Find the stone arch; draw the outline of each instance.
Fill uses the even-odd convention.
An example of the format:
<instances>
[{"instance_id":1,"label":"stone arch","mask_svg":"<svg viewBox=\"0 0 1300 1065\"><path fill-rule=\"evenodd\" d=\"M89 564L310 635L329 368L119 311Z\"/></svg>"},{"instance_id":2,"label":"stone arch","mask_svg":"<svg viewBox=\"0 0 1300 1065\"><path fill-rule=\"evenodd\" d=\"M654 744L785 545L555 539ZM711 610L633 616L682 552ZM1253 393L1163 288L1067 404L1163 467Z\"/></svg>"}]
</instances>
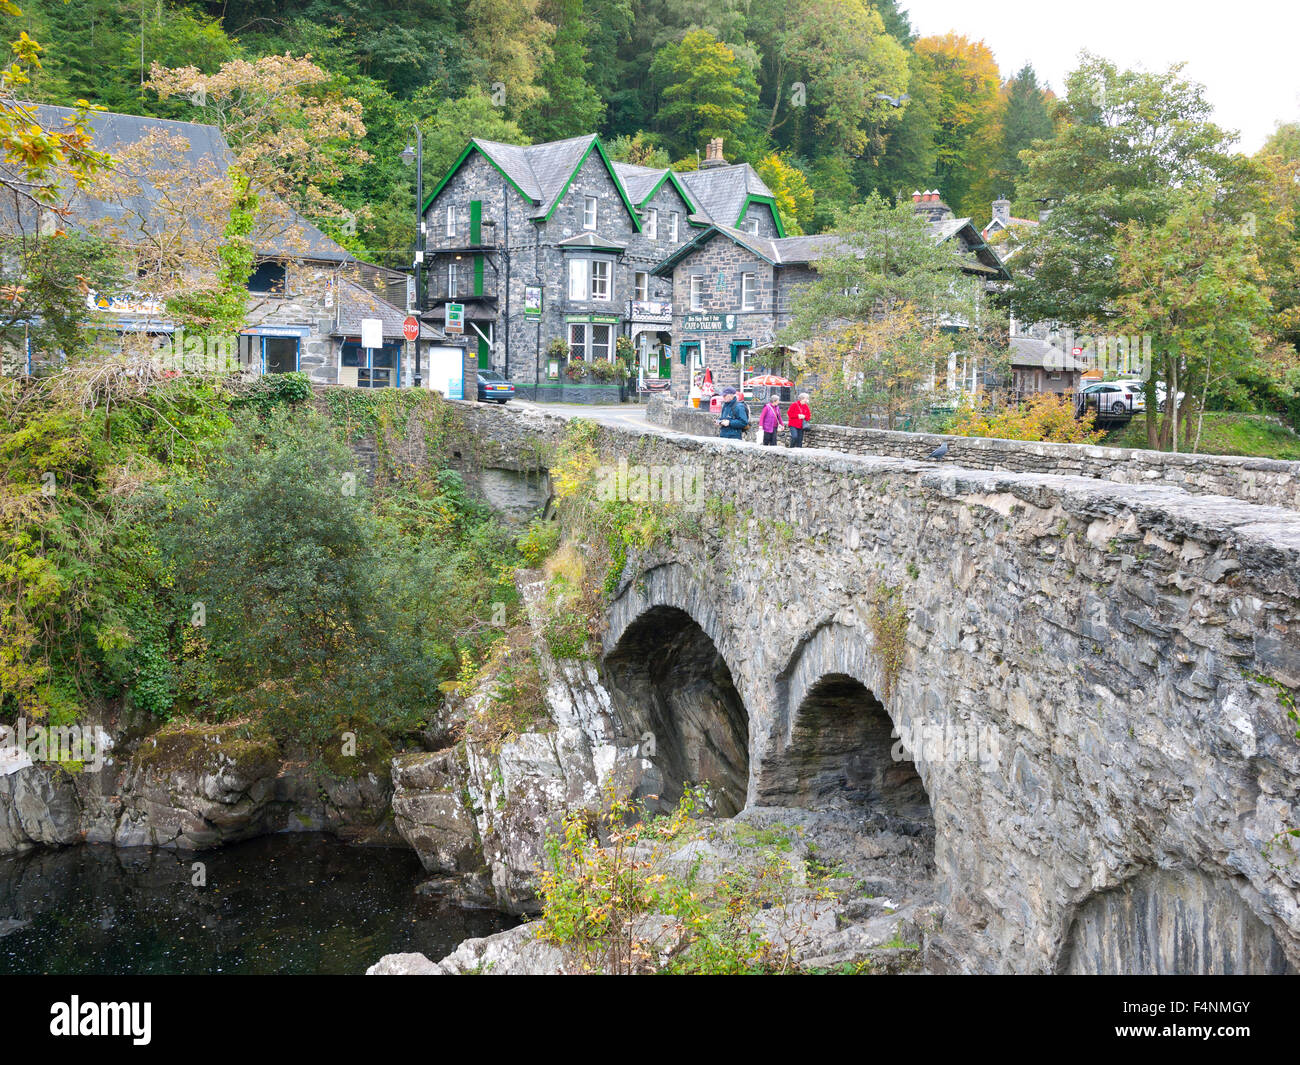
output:
<instances>
[{"instance_id":1,"label":"stone arch","mask_svg":"<svg viewBox=\"0 0 1300 1065\"><path fill-rule=\"evenodd\" d=\"M722 623L701 585L684 567L674 564L651 569L625 584L611 605L601 674L612 700L614 719L626 742L640 742L643 756L652 766L637 790L638 797L658 796L649 802L651 810L674 806L687 783L709 783L714 812L729 817L744 808L748 796L751 740L749 714L725 653Z\"/></svg>"},{"instance_id":2,"label":"stone arch","mask_svg":"<svg viewBox=\"0 0 1300 1065\"><path fill-rule=\"evenodd\" d=\"M713 641L692 616L676 606L657 606L648 609L629 625L603 662L604 682L611 696L615 721L625 736L639 740L643 755L653 766L638 790L641 796L657 795L652 810L675 805L687 784L708 783L714 811L728 817L742 810L746 802L749 773L749 719L726 662Z\"/></svg>"},{"instance_id":3,"label":"stone arch","mask_svg":"<svg viewBox=\"0 0 1300 1065\"><path fill-rule=\"evenodd\" d=\"M1090 894L1075 909L1066 934L1057 970L1067 974L1182 974L1211 975L1296 973L1279 938L1242 897L1248 885L1241 878L1213 875L1200 870L1147 868L1112 888Z\"/></svg>"},{"instance_id":4,"label":"stone arch","mask_svg":"<svg viewBox=\"0 0 1300 1065\"><path fill-rule=\"evenodd\" d=\"M896 722L876 692L884 682L870 651L871 637L860 625L834 622L819 627L797 650L791 663L778 680L784 706L757 775L756 797L759 804L825 808L842 807L865 813L882 827L905 834L934 835L933 810L922 767L917 765L895 728Z\"/></svg>"}]
</instances>

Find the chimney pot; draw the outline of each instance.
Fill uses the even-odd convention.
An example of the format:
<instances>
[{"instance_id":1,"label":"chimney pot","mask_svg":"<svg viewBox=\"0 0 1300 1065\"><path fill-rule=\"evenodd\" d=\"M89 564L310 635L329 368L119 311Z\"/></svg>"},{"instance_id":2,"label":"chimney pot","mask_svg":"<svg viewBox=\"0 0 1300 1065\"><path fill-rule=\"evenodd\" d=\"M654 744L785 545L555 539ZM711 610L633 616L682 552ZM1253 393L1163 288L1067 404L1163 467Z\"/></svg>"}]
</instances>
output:
<instances>
[{"instance_id":1,"label":"chimney pot","mask_svg":"<svg viewBox=\"0 0 1300 1065\"><path fill-rule=\"evenodd\" d=\"M912 194L912 199L914 203L921 202L923 195L920 191L913 190L915 191Z\"/></svg>"}]
</instances>

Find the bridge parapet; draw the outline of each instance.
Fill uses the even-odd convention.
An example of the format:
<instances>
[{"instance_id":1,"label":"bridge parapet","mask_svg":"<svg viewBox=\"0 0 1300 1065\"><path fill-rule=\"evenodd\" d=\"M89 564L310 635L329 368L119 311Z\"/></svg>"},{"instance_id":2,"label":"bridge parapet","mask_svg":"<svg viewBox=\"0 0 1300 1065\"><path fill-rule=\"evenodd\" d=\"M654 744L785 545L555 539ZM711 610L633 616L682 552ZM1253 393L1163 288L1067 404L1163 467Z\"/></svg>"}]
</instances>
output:
<instances>
[{"instance_id":1,"label":"bridge parapet","mask_svg":"<svg viewBox=\"0 0 1300 1065\"><path fill-rule=\"evenodd\" d=\"M950 447L946 462L972 469L1080 476L1127 484L1169 484L1193 493L1230 496L1249 502L1300 510L1300 462L1201 454L1172 453L1087 445L1031 442L918 433L814 423L808 427L804 446L847 453L922 459L944 442ZM667 397L653 397L647 414L652 423L701 436L716 436L715 417L671 403Z\"/></svg>"}]
</instances>

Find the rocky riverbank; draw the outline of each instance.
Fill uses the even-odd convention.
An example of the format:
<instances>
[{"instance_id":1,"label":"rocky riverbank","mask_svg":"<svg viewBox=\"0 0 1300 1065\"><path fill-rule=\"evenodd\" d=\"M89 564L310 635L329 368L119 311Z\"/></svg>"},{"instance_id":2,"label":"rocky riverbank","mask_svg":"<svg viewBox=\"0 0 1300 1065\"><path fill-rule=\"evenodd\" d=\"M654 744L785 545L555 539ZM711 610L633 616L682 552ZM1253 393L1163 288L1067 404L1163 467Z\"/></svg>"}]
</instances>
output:
<instances>
[{"instance_id":1,"label":"rocky riverbank","mask_svg":"<svg viewBox=\"0 0 1300 1065\"><path fill-rule=\"evenodd\" d=\"M123 847L151 846L194 851L279 831L324 831L354 843L401 844L390 815L391 779L386 757L343 759L338 771L316 767L296 752L284 752L269 738L244 739L237 725L170 725L142 735L113 721L99 728L106 754L100 767L35 761L13 744L0 748L0 855L24 851L36 846L102 843Z\"/></svg>"}]
</instances>

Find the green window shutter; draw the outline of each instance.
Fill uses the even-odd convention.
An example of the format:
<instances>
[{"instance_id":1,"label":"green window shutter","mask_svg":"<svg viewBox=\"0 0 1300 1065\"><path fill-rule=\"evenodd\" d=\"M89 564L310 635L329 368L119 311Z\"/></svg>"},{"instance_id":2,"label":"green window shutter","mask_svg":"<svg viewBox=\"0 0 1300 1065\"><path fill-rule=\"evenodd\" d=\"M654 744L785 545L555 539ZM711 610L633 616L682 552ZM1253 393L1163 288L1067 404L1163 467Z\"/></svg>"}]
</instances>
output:
<instances>
[{"instance_id":1,"label":"green window shutter","mask_svg":"<svg viewBox=\"0 0 1300 1065\"><path fill-rule=\"evenodd\" d=\"M483 295L484 275L484 261L483 256L477 254L474 258L473 268L474 270L474 295L479 296Z\"/></svg>"},{"instance_id":2,"label":"green window shutter","mask_svg":"<svg viewBox=\"0 0 1300 1065\"><path fill-rule=\"evenodd\" d=\"M472 200L470 206L470 233L471 243L476 245L481 242L482 200Z\"/></svg>"},{"instance_id":3,"label":"green window shutter","mask_svg":"<svg viewBox=\"0 0 1300 1065\"><path fill-rule=\"evenodd\" d=\"M739 362L741 352L749 348L751 345L749 341L732 341L730 347L731 362L734 364Z\"/></svg>"}]
</instances>

